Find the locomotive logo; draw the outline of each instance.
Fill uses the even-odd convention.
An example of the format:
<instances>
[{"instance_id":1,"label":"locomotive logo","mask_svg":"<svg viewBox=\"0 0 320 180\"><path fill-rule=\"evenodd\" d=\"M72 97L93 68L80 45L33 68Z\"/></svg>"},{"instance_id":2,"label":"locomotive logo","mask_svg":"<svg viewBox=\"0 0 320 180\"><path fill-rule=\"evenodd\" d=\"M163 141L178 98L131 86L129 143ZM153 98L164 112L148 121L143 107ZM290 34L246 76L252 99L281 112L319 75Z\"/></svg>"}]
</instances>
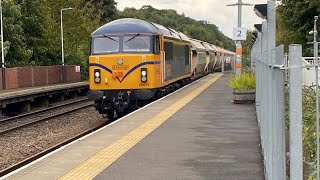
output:
<instances>
[{"instance_id":1,"label":"locomotive logo","mask_svg":"<svg viewBox=\"0 0 320 180\"><path fill-rule=\"evenodd\" d=\"M128 70L129 68L129 66L127 65L123 65L123 59L118 59L117 62L118 65L113 65L112 68L114 70Z\"/></svg>"},{"instance_id":2,"label":"locomotive logo","mask_svg":"<svg viewBox=\"0 0 320 180\"><path fill-rule=\"evenodd\" d=\"M122 65L123 63L123 59L118 59L118 65Z\"/></svg>"}]
</instances>

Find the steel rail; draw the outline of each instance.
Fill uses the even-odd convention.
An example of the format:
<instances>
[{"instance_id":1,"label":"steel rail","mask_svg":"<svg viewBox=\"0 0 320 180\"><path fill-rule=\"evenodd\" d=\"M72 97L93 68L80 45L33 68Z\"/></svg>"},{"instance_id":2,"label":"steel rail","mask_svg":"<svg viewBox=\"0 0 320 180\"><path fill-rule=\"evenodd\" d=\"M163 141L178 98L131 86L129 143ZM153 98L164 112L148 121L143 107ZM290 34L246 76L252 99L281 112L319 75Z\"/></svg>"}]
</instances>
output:
<instances>
[{"instance_id":1,"label":"steel rail","mask_svg":"<svg viewBox=\"0 0 320 180\"><path fill-rule=\"evenodd\" d=\"M44 117L34 121L22 124L21 125L10 128L0 131L0 135L1 135L15 131L28 126L32 126L33 125L50 119L64 115L81 109L92 106L92 103L88 104L86 104L72 109L64 112L59 113ZM11 120L11 121L16 119L19 118L28 116L37 114L35 113L27 113L29 114L25 114L22 116L16 117L12 119ZM66 104L59 106L60 107L59 108L65 106L70 105L81 102L82 101L77 101L79 102L75 102L67 104ZM45 110L41 110L41 112L49 111L48 110L49 108ZM54 107L56 108L50 108L50 110L57 108L58 108L58 107ZM6 123L8 121L7 119ZM81 100L84 101L86 100Z\"/></svg>"},{"instance_id":2,"label":"steel rail","mask_svg":"<svg viewBox=\"0 0 320 180\"><path fill-rule=\"evenodd\" d=\"M59 105L47 108L38 110L36 111L31 112L22 114L20 115L15 116L3 119L0 120L0 123L4 123L9 121L16 120L16 119L25 117L38 114L39 113L40 113L51 110L66 106L82 102L87 101L89 100L87 98L83 98L85 99L82 99L66 103L60 104Z\"/></svg>"}]
</instances>

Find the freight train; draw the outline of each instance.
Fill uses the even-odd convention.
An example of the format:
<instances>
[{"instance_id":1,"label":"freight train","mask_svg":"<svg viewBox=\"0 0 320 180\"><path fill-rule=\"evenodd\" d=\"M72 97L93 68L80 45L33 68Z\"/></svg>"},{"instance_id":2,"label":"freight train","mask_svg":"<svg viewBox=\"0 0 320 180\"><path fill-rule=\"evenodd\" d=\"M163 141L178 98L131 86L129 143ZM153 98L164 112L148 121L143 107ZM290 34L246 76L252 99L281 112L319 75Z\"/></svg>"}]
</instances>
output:
<instances>
[{"instance_id":1,"label":"freight train","mask_svg":"<svg viewBox=\"0 0 320 180\"><path fill-rule=\"evenodd\" d=\"M95 107L98 112L109 119L113 119L116 114L120 116L132 109L137 108L140 101L160 98L168 94L198 78L221 69L222 61L228 56L233 59L234 53L214 45L194 39L188 37L182 33L170 28L154 23L138 19L129 18L125 18L110 22L99 28L92 33L91 38L89 64L89 72L90 90L88 94L89 99L95 101Z\"/></svg>"}]
</instances>

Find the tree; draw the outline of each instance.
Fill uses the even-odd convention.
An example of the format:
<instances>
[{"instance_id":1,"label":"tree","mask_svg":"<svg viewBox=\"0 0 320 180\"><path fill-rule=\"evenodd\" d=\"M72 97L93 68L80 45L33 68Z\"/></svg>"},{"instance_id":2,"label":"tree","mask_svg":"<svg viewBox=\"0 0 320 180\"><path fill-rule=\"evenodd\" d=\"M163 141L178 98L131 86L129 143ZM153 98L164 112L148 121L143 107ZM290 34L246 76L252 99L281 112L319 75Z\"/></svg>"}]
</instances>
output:
<instances>
[{"instance_id":1,"label":"tree","mask_svg":"<svg viewBox=\"0 0 320 180\"><path fill-rule=\"evenodd\" d=\"M13 0L5 0L7 1L3 1L3 10L4 32L4 40L6 47L7 51L5 57L7 66L23 65L27 64L29 60L31 57L31 53L30 49L27 48L25 41L25 37L23 31L23 24L22 19L21 8L19 4L17 4L17 2Z\"/></svg>"},{"instance_id":2,"label":"tree","mask_svg":"<svg viewBox=\"0 0 320 180\"><path fill-rule=\"evenodd\" d=\"M176 30L181 32L192 38L197 39L234 51L235 49L235 45L233 41L229 38L224 35L217 27L217 26L209 22L205 21L197 21L188 17L183 14L178 14L176 10L169 9L165 10L159 10L152 7L148 5L149 6L144 6L140 9L130 8L125 8L125 10L119 13L119 17L124 18L136 18L145 20L151 22L157 23Z\"/></svg>"},{"instance_id":3,"label":"tree","mask_svg":"<svg viewBox=\"0 0 320 180\"><path fill-rule=\"evenodd\" d=\"M47 0L22 0L20 5L22 10L23 29L24 31L27 48L32 51L31 64L44 65L48 65L57 64L59 61L59 42L57 38L59 35L59 29L56 23L52 17L52 11Z\"/></svg>"},{"instance_id":4,"label":"tree","mask_svg":"<svg viewBox=\"0 0 320 180\"><path fill-rule=\"evenodd\" d=\"M319 15L320 11L319 0L282 0L280 5L278 6L277 27L277 44L283 44L287 46L292 43L302 44L304 49L304 55L312 55L312 47L309 45L307 45L307 42L313 41L313 37L308 34L309 31L313 29L313 20L314 16Z\"/></svg>"},{"instance_id":5,"label":"tree","mask_svg":"<svg viewBox=\"0 0 320 180\"><path fill-rule=\"evenodd\" d=\"M118 11L116 7L118 3L113 0L84 0L83 5L84 3L84 7L89 6L95 10L94 13L98 15L100 20L100 24L105 24L109 22L118 18Z\"/></svg>"}]
</instances>

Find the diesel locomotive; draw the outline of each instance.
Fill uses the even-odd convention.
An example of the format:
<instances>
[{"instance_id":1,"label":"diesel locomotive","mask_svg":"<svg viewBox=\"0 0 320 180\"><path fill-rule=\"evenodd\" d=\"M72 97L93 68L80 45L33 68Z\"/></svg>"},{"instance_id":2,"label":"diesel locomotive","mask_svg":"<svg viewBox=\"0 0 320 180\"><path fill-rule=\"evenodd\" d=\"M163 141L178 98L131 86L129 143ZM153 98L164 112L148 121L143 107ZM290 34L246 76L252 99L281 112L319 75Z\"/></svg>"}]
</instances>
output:
<instances>
[{"instance_id":1,"label":"diesel locomotive","mask_svg":"<svg viewBox=\"0 0 320 180\"><path fill-rule=\"evenodd\" d=\"M213 45L197 40L189 38L182 33L170 28L154 23L132 18L126 18L113 21L104 25L93 32L91 36L91 41L89 63L89 72L90 90L88 94L89 99L95 101L95 107L100 114L109 119L113 119L116 114L121 116L131 109L137 108L139 101L144 101L159 98L179 88L195 79L215 71L221 64L222 58L221 54L222 50ZM224 54L234 55L229 51L224 51Z\"/></svg>"}]
</instances>

